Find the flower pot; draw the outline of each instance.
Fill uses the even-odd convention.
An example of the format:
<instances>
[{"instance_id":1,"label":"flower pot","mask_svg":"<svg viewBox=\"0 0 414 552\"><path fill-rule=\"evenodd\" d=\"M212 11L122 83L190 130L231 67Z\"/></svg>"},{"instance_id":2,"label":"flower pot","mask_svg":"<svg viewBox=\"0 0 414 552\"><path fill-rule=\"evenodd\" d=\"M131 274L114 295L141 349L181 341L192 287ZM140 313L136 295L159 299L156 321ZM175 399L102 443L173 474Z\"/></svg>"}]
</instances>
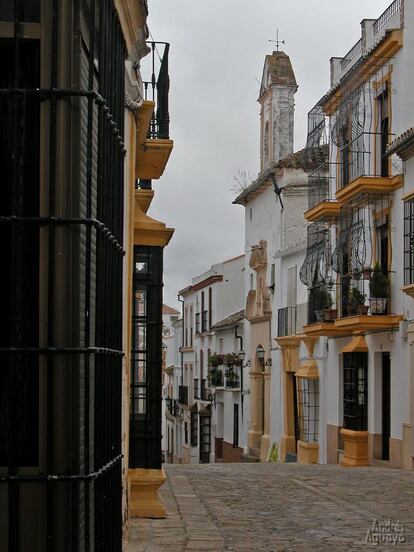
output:
<instances>
[{"instance_id":1,"label":"flower pot","mask_svg":"<svg viewBox=\"0 0 414 552\"><path fill-rule=\"evenodd\" d=\"M370 310L372 315L379 314L383 314L386 312L387 304L387 298L369 298L370 306Z\"/></svg>"},{"instance_id":2,"label":"flower pot","mask_svg":"<svg viewBox=\"0 0 414 552\"><path fill-rule=\"evenodd\" d=\"M334 321L337 317L337 309L325 309L324 313L324 317L325 321L329 322Z\"/></svg>"},{"instance_id":3,"label":"flower pot","mask_svg":"<svg viewBox=\"0 0 414 552\"><path fill-rule=\"evenodd\" d=\"M360 315L366 315L368 314L369 306L367 305L358 305L357 308L357 313Z\"/></svg>"},{"instance_id":4,"label":"flower pot","mask_svg":"<svg viewBox=\"0 0 414 552\"><path fill-rule=\"evenodd\" d=\"M325 321L325 310L314 310L316 319L318 322L322 322Z\"/></svg>"}]
</instances>

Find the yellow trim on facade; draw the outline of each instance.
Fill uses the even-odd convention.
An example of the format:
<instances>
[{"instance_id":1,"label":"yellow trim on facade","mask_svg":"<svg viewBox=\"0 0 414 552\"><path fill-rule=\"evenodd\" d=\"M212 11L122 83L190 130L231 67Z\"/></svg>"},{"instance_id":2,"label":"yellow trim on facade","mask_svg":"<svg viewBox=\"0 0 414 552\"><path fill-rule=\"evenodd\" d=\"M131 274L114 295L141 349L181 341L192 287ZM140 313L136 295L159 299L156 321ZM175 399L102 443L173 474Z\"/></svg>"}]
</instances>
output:
<instances>
[{"instance_id":1,"label":"yellow trim on facade","mask_svg":"<svg viewBox=\"0 0 414 552\"><path fill-rule=\"evenodd\" d=\"M336 192L336 199L342 206L364 194L385 194L390 193L400 188L404 185L404 176L400 174L393 177L358 177L348 184Z\"/></svg>"},{"instance_id":2,"label":"yellow trim on facade","mask_svg":"<svg viewBox=\"0 0 414 552\"><path fill-rule=\"evenodd\" d=\"M338 109L343 97L355 90L363 83L368 81L379 69L384 64L384 60L394 56L403 45L403 30L392 30L382 43L377 47L356 72L354 76L342 85L327 99L322 108L326 115L333 115Z\"/></svg>"},{"instance_id":3,"label":"yellow trim on facade","mask_svg":"<svg viewBox=\"0 0 414 552\"><path fill-rule=\"evenodd\" d=\"M335 320L334 325L341 330L345 330L351 333L358 332L367 332L371 330L384 330L398 328L400 322L404 317L400 314L390 314L386 315L358 315L342 318Z\"/></svg>"},{"instance_id":4,"label":"yellow trim on facade","mask_svg":"<svg viewBox=\"0 0 414 552\"><path fill-rule=\"evenodd\" d=\"M322 201L304 213L305 219L309 222L318 222L331 220L335 220L339 217L341 204L336 201Z\"/></svg>"},{"instance_id":5,"label":"yellow trim on facade","mask_svg":"<svg viewBox=\"0 0 414 552\"><path fill-rule=\"evenodd\" d=\"M357 467L369 465L368 454L368 431L355 431L342 428L340 432L344 440L344 454L340 464L345 467Z\"/></svg>"},{"instance_id":6,"label":"yellow trim on facade","mask_svg":"<svg viewBox=\"0 0 414 552\"><path fill-rule=\"evenodd\" d=\"M136 202L144 213L148 213L147 212L154 196L154 190L150 190L140 189L139 190L135 190L135 200Z\"/></svg>"},{"instance_id":7,"label":"yellow trim on facade","mask_svg":"<svg viewBox=\"0 0 414 552\"><path fill-rule=\"evenodd\" d=\"M352 339L350 343L345 346L342 350L342 353L359 352L368 352L368 347L364 336L362 335L357 335Z\"/></svg>"},{"instance_id":8,"label":"yellow trim on facade","mask_svg":"<svg viewBox=\"0 0 414 552\"><path fill-rule=\"evenodd\" d=\"M136 153L136 178L139 179L146 180L159 179L163 174L169 159L174 144L172 140L168 139L146 139L143 144L137 144Z\"/></svg>"},{"instance_id":9,"label":"yellow trim on facade","mask_svg":"<svg viewBox=\"0 0 414 552\"><path fill-rule=\"evenodd\" d=\"M336 327L333 322L316 322L316 323L305 325L303 329L305 335L318 337L321 336L333 336L333 337L337 336L346 335L343 331Z\"/></svg>"},{"instance_id":10,"label":"yellow trim on facade","mask_svg":"<svg viewBox=\"0 0 414 552\"><path fill-rule=\"evenodd\" d=\"M158 490L166 480L166 476L163 469L148 469L138 468L129 470L129 485L130 489L129 493L130 515L133 517L162 519L167 517L167 512L158 495Z\"/></svg>"},{"instance_id":11,"label":"yellow trim on facade","mask_svg":"<svg viewBox=\"0 0 414 552\"><path fill-rule=\"evenodd\" d=\"M144 144L147 138L150 125L152 117L154 112L155 106L155 102L147 100L144 100L143 104L138 108L136 112L137 116L137 135L136 142L140 145Z\"/></svg>"}]
</instances>

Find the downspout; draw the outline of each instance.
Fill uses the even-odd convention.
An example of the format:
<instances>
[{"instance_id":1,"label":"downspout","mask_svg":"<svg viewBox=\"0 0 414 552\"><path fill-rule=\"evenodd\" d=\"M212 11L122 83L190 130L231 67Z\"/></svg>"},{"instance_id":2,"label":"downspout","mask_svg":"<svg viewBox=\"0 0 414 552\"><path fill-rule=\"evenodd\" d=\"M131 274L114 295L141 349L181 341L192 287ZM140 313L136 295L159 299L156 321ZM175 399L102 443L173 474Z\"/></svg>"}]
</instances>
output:
<instances>
[{"instance_id":1,"label":"downspout","mask_svg":"<svg viewBox=\"0 0 414 552\"><path fill-rule=\"evenodd\" d=\"M243 361L241 362L240 379L241 399L241 419L243 422L243 408L244 404L243 389L243 371L244 367L243 365ZM237 329L238 331L238 326L236 323L235 328L235 338L239 340L240 340L240 346L239 350L242 351L243 349L243 337L239 335L238 336Z\"/></svg>"},{"instance_id":2,"label":"downspout","mask_svg":"<svg viewBox=\"0 0 414 552\"><path fill-rule=\"evenodd\" d=\"M180 351L181 357L181 386L183 386L183 353L182 349L184 346L184 329L185 331L184 324L185 324L184 317L184 299L180 298L181 297L179 294L177 295L178 301L182 303L182 336L181 353Z\"/></svg>"}]
</instances>

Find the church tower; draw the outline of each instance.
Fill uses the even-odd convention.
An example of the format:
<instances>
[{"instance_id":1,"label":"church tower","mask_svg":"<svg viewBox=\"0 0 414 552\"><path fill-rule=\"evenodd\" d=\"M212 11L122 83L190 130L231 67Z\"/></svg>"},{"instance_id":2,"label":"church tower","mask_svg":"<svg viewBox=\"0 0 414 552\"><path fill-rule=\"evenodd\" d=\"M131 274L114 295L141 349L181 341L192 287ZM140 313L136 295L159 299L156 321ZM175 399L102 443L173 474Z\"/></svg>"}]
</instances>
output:
<instances>
[{"instance_id":1,"label":"church tower","mask_svg":"<svg viewBox=\"0 0 414 552\"><path fill-rule=\"evenodd\" d=\"M266 55L258 101L261 105L260 118L261 129L260 134L261 139L260 156L260 171L267 170L272 164L293 153L294 137L294 96L298 87L290 59L283 51L275 51L270 55Z\"/></svg>"}]
</instances>

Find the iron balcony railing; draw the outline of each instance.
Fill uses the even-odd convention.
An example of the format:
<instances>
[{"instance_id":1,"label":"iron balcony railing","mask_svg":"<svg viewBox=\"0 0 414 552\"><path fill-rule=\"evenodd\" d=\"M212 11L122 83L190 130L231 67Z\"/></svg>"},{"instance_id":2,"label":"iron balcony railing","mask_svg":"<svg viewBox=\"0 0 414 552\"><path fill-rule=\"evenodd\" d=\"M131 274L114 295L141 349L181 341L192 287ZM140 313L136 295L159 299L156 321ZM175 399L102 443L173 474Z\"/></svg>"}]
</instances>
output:
<instances>
[{"instance_id":1,"label":"iron balcony railing","mask_svg":"<svg viewBox=\"0 0 414 552\"><path fill-rule=\"evenodd\" d=\"M282 337L296 334L296 306L295 306L278 309L278 337Z\"/></svg>"},{"instance_id":2,"label":"iron balcony railing","mask_svg":"<svg viewBox=\"0 0 414 552\"><path fill-rule=\"evenodd\" d=\"M179 386L179 403L183 405L187 405L189 404L188 397L189 396L188 389L189 389L188 386Z\"/></svg>"},{"instance_id":3,"label":"iron balcony railing","mask_svg":"<svg viewBox=\"0 0 414 552\"><path fill-rule=\"evenodd\" d=\"M169 92L170 82L168 65L169 51L169 44L164 42L148 42L151 49L151 67L152 65L151 77L149 81L143 81L145 99L154 101L156 105L149 129L148 138L155 139L169 139L169 125L170 121L169 110ZM144 68L143 73L146 73Z\"/></svg>"},{"instance_id":4,"label":"iron balcony railing","mask_svg":"<svg viewBox=\"0 0 414 552\"><path fill-rule=\"evenodd\" d=\"M362 39L360 39L349 51L344 57L341 61L341 70L343 71L348 68L353 61L357 61L357 59L361 57L362 53Z\"/></svg>"},{"instance_id":5,"label":"iron balcony railing","mask_svg":"<svg viewBox=\"0 0 414 552\"><path fill-rule=\"evenodd\" d=\"M377 176L386 177L390 176L389 171L389 163L387 155L382 155L380 159L375 159L374 152L382 152L390 139L390 134L382 132L362 132L351 141L345 142L340 148L339 175L339 188L344 187L351 182L360 177L372 177Z\"/></svg>"},{"instance_id":6,"label":"iron balcony railing","mask_svg":"<svg viewBox=\"0 0 414 552\"><path fill-rule=\"evenodd\" d=\"M374 36L380 32L386 25L391 19L394 15L401 11L402 0L395 0L383 13L378 19L374 22L373 29Z\"/></svg>"}]
</instances>

